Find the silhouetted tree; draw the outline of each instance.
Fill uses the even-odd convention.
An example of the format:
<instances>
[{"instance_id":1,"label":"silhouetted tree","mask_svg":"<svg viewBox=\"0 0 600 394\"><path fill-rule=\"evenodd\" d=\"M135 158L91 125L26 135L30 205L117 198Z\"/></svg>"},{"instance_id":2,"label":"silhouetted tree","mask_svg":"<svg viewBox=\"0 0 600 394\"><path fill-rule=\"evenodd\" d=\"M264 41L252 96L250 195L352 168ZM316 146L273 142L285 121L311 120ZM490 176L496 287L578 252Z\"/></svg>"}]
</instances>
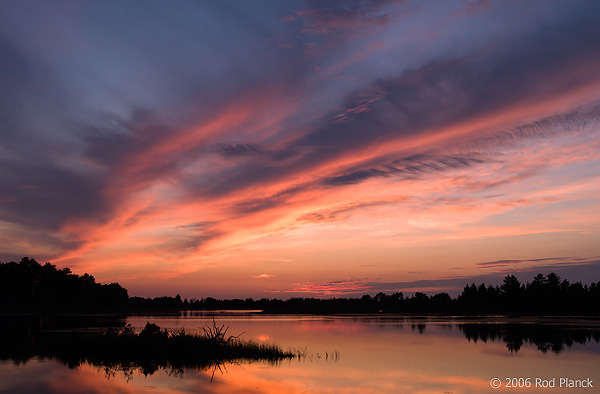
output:
<instances>
[{"instance_id":1,"label":"silhouetted tree","mask_svg":"<svg viewBox=\"0 0 600 394\"><path fill-rule=\"evenodd\" d=\"M87 274L80 276L72 273L69 268L57 269L55 265L48 263L41 265L34 260L24 256L18 264L14 262L0 264L0 310L61 310L65 311L78 310L94 310L119 307L124 308L128 299L127 290L116 283L108 285L102 285L95 282L94 277Z\"/></svg>"},{"instance_id":2,"label":"silhouetted tree","mask_svg":"<svg viewBox=\"0 0 600 394\"><path fill-rule=\"evenodd\" d=\"M500 287L500 298L504 308L516 310L520 304L522 294L522 290L520 281L513 275L507 275L504 279L502 284Z\"/></svg>"}]
</instances>

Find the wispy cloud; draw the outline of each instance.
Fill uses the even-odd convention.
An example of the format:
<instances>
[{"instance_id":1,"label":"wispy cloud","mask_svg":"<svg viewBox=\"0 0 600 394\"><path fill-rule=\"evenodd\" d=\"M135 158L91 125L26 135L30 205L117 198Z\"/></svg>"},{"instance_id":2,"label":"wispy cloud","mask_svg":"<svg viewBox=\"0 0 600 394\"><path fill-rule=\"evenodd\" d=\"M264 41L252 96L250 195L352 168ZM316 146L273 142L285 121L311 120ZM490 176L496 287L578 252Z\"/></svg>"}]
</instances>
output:
<instances>
[{"instance_id":1,"label":"wispy cloud","mask_svg":"<svg viewBox=\"0 0 600 394\"><path fill-rule=\"evenodd\" d=\"M455 169L463 167L468 167L474 164L483 163L482 159L470 157L463 157L441 156L435 157L431 155L418 154L412 156L395 160L379 168L372 168L356 170L347 174L333 177L325 178L324 183L331 186L350 184L356 183L377 177L388 177L393 176L410 178L418 176L424 173L443 171L449 169Z\"/></svg>"},{"instance_id":2,"label":"wispy cloud","mask_svg":"<svg viewBox=\"0 0 600 394\"><path fill-rule=\"evenodd\" d=\"M543 258L539 259L519 260L500 260L488 262L483 262L474 264L478 267L486 268L493 267L500 267L513 265L517 265L523 263L534 263L546 261L564 261L570 259L567 257L558 257L554 258Z\"/></svg>"},{"instance_id":3,"label":"wispy cloud","mask_svg":"<svg viewBox=\"0 0 600 394\"><path fill-rule=\"evenodd\" d=\"M376 1L343 2L330 1L326 2L314 1L308 1L309 8L295 11L295 13L289 15L284 18L285 22L290 22L296 19L302 19L304 23L303 32L307 32L326 35L341 31L364 29L369 26L381 26L386 24L391 17L379 8L388 1L382 0Z\"/></svg>"},{"instance_id":4,"label":"wispy cloud","mask_svg":"<svg viewBox=\"0 0 600 394\"><path fill-rule=\"evenodd\" d=\"M369 292L374 286L373 282L368 281L364 279L348 279L346 280L341 280L324 283L305 282L301 283L295 283L293 289L284 291L284 292L291 293L305 293L320 296L325 296L329 297L334 296L353 295L361 293L363 294Z\"/></svg>"}]
</instances>

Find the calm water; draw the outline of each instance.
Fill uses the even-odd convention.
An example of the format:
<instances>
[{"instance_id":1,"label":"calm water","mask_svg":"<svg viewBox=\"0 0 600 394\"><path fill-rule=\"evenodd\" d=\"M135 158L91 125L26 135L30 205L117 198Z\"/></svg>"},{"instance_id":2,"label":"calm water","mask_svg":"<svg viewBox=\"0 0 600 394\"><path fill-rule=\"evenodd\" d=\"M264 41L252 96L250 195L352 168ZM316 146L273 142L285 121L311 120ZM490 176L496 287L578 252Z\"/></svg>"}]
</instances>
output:
<instances>
[{"instance_id":1,"label":"calm water","mask_svg":"<svg viewBox=\"0 0 600 394\"><path fill-rule=\"evenodd\" d=\"M287 393L440 393L557 392L600 392L600 322L586 319L488 319L393 317L274 316L219 314L216 318L217 323L229 326L229 333L237 335L243 332L242 339L274 343L284 348L305 349L306 357L273 365L266 363L245 363L224 365L220 370L185 370L183 374L160 370L147 376L137 371L129 375L116 371L108 372L85 363L74 370L52 360L30 359L25 363L15 361L15 357L0 362L0 393ZM211 316L186 312L180 316L134 316L119 320L118 325L129 323L138 328L151 321L164 328L194 331L212 323ZM584 381L591 378L593 388L560 388L561 378ZM506 387L508 378L524 378L513 382L517 386L532 383L530 387ZM489 383L492 378L500 378L501 388L493 389ZM555 388L535 387L537 382L550 385L554 382ZM70 322L66 324L81 327L90 325ZM110 325L105 321L95 326Z\"/></svg>"}]
</instances>

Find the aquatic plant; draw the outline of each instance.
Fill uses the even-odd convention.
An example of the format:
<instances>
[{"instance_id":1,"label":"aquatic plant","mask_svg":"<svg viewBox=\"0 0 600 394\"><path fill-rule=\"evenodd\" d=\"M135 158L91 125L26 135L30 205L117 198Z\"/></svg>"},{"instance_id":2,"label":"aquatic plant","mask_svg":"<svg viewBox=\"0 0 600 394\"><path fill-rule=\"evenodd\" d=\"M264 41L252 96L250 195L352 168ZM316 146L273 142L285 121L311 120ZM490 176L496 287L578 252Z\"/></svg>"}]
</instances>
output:
<instances>
[{"instance_id":1,"label":"aquatic plant","mask_svg":"<svg viewBox=\"0 0 600 394\"><path fill-rule=\"evenodd\" d=\"M25 362L35 357L57 360L70 368L76 368L85 363L104 369L109 377L117 372L122 372L129 377L134 369L145 375L152 374L161 368L173 374L183 373L184 369L196 369L205 370L233 362L249 362L258 361L277 363L283 360L301 357L301 352L285 351L273 344L260 344L253 341L242 341L239 336L227 335L228 328L224 326L217 326L213 319L213 326L204 328L202 334L189 333L182 329L171 332L149 322L138 332L130 325L121 328L104 331L41 331L29 336L3 341L0 347L0 359L10 359L18 363Z\"/></svg>"}]
</instances>

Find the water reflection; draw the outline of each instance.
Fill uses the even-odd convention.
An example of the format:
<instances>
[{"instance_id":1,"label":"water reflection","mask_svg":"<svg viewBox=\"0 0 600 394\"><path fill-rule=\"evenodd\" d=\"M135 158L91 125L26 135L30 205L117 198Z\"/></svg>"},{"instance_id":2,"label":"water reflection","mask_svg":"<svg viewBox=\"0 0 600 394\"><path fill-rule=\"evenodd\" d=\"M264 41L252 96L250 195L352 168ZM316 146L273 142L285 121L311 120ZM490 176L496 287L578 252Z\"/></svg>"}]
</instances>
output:
<instances>
[{"instance_id":1,"label":"water reflection","mask_svg":"<svg viewBox=\"0 0 600 394\"><path fill-rule=\"evenodd\" d=\"M12 360L15 364L26 363L30 358L41 357L40 336L77 331L96 330L125 327L126 316L91 316L80 315L76 316L68 315L19 315L15 316L5 315L0 317L0 360ZM64 359L63 364L78 366L77 362L69 362ZM57 351L52 354L48 354L47 357L57 359Z\"/></svg>"},{"instance_id":2,"label":"water reflection","mask_svg":"<svg viewBox=\"0 0 600 394\"><path fill-rule=\"evenodd\" d=\"M47 329L54 326L65 327L61 318L56 325L54 320L49 323L41 319L27 319L11 318L0 332L2 340L0 347L0 359L11 360L18 365L34 358L57 361L72 369L88 364L103 369L108 377L114 377L118 372L128 380L138 373L148 376L160 370L167 371L169 376L183 376L185 369L221 371L226 363L245 361L266 361L274 365L282 360L302 356L298 353L284 352L272 344L240 341L237 336L228 335L225 325L217 325L213 319L212 326L203 327L204 335L186 333L183 329L173 333L152 323L147 323L145 327L137 333L131 325L123 327L112 327L102 330L96 326L92 331L89 327L82 330L82 325L96 322L85 319L74 329ZM27 323L32 323L34 328L27 327Z\"/></svg>"},{"instance_id":3,"label":"water reflection","mask_svg":"<svg viewBox=\"0 0 600 394\"><path fill-rule=\"evenodd\" d=\"M545 378L560 377L600 379L596 368L600 361L600 332L597 321L545 321L521 319L491 319L387 317L283 316L218 316L216 321L231 326L231 333L238 334L246 330L245 338L279 345L285 348L305 348L308 356L301 360L286 361L275 365L264 363L242 363L221 365L221 369L205 368L108 370L88 362L68 368L34 354L6 353L7 341L12 341L15 336L35 342L39 331L47 332L52 325L48 323L29 328L27 334L10 334L10 330L2 328L2 341L0 345L0 369L0 393L73 393L77 392L104 393L301 393L308 392L331 393L477 393L496 392L488 385L492 377L528 376ZM183 327L190 330L199 329L211 320L209 316L136 316L118 320L120 325L130 323L140 329L148 320L173 330ZM93 322L88 326L77 323L79 331L103 326ZM20 327L24 325L12 322L7 326ZM531 387L527 392L538 391ZM7 319L0 317L2 324Z\"/></svg>"},{"instance_id":4,"label":"water reflection","mask_svg":"<svg viewBox=\"0 0 600 394\"><path fill-rule=\"evenodd\" d=\"M600 330L592 328L581 328L565 327L534 324L487 324L461 324L458 326L463 332L466 338L470 341L476 342L479 340L484 342L491 341L501 341L505 343L508 350L512 353L517 352L522 348L524 344L530 344L535 345L537 349L545 353L551 351L557 354L565 350L565 346L569 348L576 344L584 345L588 342L600 342Z\"/></svg>"}]
</instances>

